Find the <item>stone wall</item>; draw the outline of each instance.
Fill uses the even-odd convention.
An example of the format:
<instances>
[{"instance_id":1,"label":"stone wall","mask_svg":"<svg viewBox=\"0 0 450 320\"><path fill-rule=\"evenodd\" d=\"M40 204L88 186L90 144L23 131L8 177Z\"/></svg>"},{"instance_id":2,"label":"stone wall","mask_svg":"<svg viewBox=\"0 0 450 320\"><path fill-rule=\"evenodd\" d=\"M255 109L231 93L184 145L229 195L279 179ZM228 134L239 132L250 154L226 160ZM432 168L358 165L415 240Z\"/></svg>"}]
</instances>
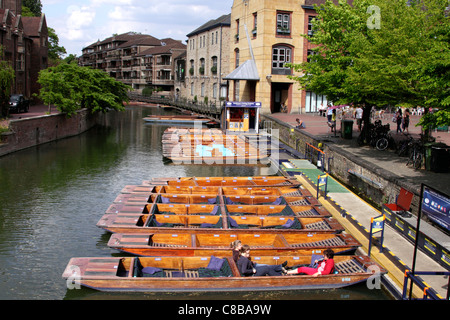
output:
<instances>
[{"instance_id":1,"label":"stone wall","mask_svg":"<svg viewBox=\"0 0 450 320\"><path fill-rule=\"evenodd\" d=\"M355 193L359 195L376 207L380 209L383 203L395 203L396 197L399 194L402 187L414 194L411 206L411 212L417 214L419 208L420 190L420 186L413 185L393 174L379 167L343 150L331 142L319 139L312 135L304 131L295 128L268 115L262 115L263 121L270 121L272 130L277 129L280 141L302 153L305 154L306 146L307 143L317 147L322 142L322 148L326 155L325 164L325 168L327 172ZM317 151L313 150L312 157L313 161L316 165L317 155Z\"/></svg>"},{"instance_id":2,"label":"stone wall","mask_svg":"<svg viewBox=\"0 0 450 320\"><path fill-rule=\"evenodd\" d=\"M60 139L77 135L90 129L96 124L96 116L91 114L88 110L84 109L77 112L71 118L67 118L65 114L61 113L30 118L26 118L17 120L10 121L10 131L0 135L0 156L20 150Z\"/></svg>"}]
</instances>

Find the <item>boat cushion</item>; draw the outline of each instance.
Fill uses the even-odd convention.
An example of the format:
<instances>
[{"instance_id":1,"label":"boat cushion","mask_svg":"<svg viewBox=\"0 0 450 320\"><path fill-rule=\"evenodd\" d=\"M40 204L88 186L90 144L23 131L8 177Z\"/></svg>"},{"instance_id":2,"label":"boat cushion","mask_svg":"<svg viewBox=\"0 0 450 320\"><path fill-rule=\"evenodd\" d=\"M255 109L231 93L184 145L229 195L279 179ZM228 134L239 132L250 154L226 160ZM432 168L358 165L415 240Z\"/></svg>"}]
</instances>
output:
<instances>
[{"instance_id":1,"label":"boat cushion","mask_svg":"<svg viewBox=\"0 0 450 320\"><path fill-rule=\"evenodd\" d=\"M214 256L211 256L208 266L205 268L219 271L221 269L224 262L224 259L221 259Z\"/></svg>"},{"instance_id":2,"label":"boat cushion","mask_svg":"<svg viewBox=\"0 0 450 320\"><path fill-rule=\"evenodd\" d=\"M141 269L142 273L146 274L150 274L152 275L156 273L157 272L162 271L162 269L154 267L145 267Z\"/></svg>"},{"instance_id":3,"label":"boat cushion","mask_svg":"<svg viewBox=\"0 0 450 320\"><path fill-rule=\"evenodd\" d=\"M161 200L163 204L167 204L170 203L170 199L166 197L161 196Z\"/></svg>"},{"instance_id":4,"label":"boat cushion","mask_svg":"<svg viewBox=\"0 0 450 320\"><path fill-rule=\"evenodd\" d=\"M212 215L216 215L218 211L219 207L220 206L214 206L214 209L212 210L210 214Z\"/></svg>"},{"instance_id":5,"label":"boat cushion","mask_svg":"<svg viewBox=\"0 0 450 320\"><path fill-rule=\"evenodd\" d=\"M235 228L239 228L239 225L235 220L230 217L228 217L228 219L230 226Z\"/></svg>"},{"instance_id":6,"label":"boat cushion","mask_svg":"<svg viewBox=\"0 0 450 320\"><path fill-rule=\"evenodd\" d=\"M207 199L208 203L211 204L215 204L216 202L216 198L211 198L213 199Z\"/></svg>"},{"instance_id":7,"label":"boat cushion","mask_svg":"<svg viewBox=\"0 0 450 320\"><path fill-rule=\"evenodd\" d=\"M294 222L294 221L293 219L289 219L286 223L281 226L284 228L291 228L293 226Z\"/></svg>"}]
</instances>

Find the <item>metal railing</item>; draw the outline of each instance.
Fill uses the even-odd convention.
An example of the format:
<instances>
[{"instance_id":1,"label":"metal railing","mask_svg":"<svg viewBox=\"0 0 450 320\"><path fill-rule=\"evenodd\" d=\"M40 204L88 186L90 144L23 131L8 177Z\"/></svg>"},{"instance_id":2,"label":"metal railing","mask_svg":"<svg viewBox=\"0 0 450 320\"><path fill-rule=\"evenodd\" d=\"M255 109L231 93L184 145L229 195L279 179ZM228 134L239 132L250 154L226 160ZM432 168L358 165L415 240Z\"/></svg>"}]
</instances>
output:
<instances>
[{"instance_id":1,"label":"metal railing","mask_svg":"<svg viewBox=\"0 0 450 320\"><path fill-rule=\"evenodd\" d=\"M172 95L159 95L145 96L140 94L134 93L129 93L129 99L132 100L157 104L169 105L200 114L211 116L215 118L218 118L222 112L223 106L215 102L203 103L198 101L190 100L183 98L176 98Z\"/></svg>"},{"instance_id":2,"label":"metal railing","mask_svg":"<svg viewBox=\"0 0 450 320\"><path fill-rule=\"evenodd\" d=\"M402 300L407 300L407 299L411 300L413 286L416 285L423 291L423 295L422 299L425 300L431 299L434 300L443 300L436 292L435 290L427 286L423 283L422 279L417 276L424 275L443 275L449 277L449 286L450 284L450 272L446 272L436 271L438 272L431 271L427 271L419 272L415 271L414 273L409 270L405 270L404 280L402 298ZM411 284L409 296L407 292L408 286L408 281L411 280ZM447 288L447 293L446 300L450 300L449 292L449 288Z\"/></svg>"}]
</instances>

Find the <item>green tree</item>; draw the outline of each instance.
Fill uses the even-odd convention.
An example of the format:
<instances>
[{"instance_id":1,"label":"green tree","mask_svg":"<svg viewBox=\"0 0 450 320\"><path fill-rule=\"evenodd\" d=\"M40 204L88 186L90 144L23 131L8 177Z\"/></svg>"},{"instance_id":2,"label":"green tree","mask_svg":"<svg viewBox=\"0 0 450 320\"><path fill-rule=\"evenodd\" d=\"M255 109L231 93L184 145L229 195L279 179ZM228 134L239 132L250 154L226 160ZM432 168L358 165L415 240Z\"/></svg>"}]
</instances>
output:
<instances>
[{"instance_id":1,"label":"green tree","mask_svg":"<svg viewBox=\"0 0 450 320\"><path fill-rule=\"evenodd\" d=\"M292 66L302 75L293 77L302 87L325 95L336 104L354 103L364 104L367 112L373 105L381 106L385 105L430 106L441 108L446 113L448 108L449 68L449 32L448 17L444 15L447 0L354 0L352 7L342 0L337 5L328 0L325 4L316 8L318 15L314 22L314 35L308 37L309 41L318 46L309 62ZM365 113L365 123L369 121L369 112Z\"/></svg>"},{"instance_id":2,"label":"green tree","mask_svg":"<svg viewBox=\"0 0 450 320\"><path fill-rule=\"evenodd\" d=\"M0 109L2 117L7 117L9 113L9 100L11 88L15 77L15 73L9 61L3 59L3 49L0 45L0 56L2 60L0 60Z\"/></svg>"},{"instance_id":3,"label":"green tree","mask_svg":"<svg viewBox=\"0 0 450 320\"><path fill-rule=\"evenodd\" d=\"M105 112L111 109L120 111L124 110L123 102L128 101L127 91L131 88L116 80L103 71L79 66L73 63L61 63L60 65L48 68L40 72L38 82L41 86L39 97L43 102L49 105L56 105L59 111L66 113L69 117L79 109L86 108L93 112Z\"/></svg>"},{"instance_id":4,"label":"green tree","mask_svg":"<svg viewBox=\"0 0 450 320\"><path fill-rule=\"evenodd\" d=\"M65 48L61 46L59 46L59 38L53 28L48 27L48 38L49 42L48 51L48 56L50 60L54 62L55 63L50 63L52 64L56 64L55 62L60 60L61 60L64 55L68 53L67 52Z\"/></svg>"},{"instance_id":5,"label":"green tree","mask_svg":"<svg viewBox=\"0 0 450 320\"><path fill-rule=\"evenodd\" d=\"M34 15L32 16L40 16L42 13L42 5L41 0L22 0L22 7L26 7L28 9L22 10L27 13L30 12Z\"/></svg>"}]
</instances>

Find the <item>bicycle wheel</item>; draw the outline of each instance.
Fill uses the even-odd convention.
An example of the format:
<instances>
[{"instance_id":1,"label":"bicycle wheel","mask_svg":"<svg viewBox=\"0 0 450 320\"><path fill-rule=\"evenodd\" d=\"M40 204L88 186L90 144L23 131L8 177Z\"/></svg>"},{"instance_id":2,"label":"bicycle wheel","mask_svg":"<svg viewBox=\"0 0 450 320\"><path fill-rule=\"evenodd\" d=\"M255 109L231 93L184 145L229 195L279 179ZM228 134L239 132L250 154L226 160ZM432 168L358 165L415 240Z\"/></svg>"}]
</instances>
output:
<instances>
[{"instance_id":1,"label":"bicycle wheel","mask_svg":"<svg viewBox=\"0 0 450 320\"><path fill-rule=\"evenodd\" d=\"M387 139L383 137L383 138L378 139L376 143L376 148L381 151L385 150L388 146L388 141Z\"/></svg>"},{"instance_id":2,"label":"bicycle wheel","mask_svg":"<svg viewBox=\"0 0 450 320\"><path fill-rule=\"evenodd\" d=\"M421 168L422 166L422 154L420 153L418 154L417 154L415 159L414 160L414 168L417 170Z\"/></svg>"}]
</instances>

